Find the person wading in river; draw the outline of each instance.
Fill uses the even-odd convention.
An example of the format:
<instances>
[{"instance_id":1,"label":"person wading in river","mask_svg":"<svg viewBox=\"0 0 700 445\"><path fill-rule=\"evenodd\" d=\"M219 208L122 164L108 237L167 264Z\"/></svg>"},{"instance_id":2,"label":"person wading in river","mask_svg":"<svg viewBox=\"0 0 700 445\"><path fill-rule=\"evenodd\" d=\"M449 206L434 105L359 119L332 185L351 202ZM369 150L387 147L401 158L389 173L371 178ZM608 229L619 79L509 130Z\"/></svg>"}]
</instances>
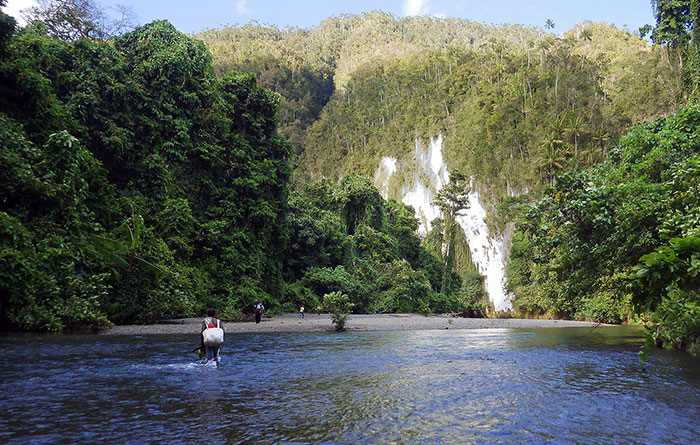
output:
<instances>
[{"instance_id":1,"label":"person wading in river","mask_svg":"<svg viewBox=\"0 0 700 445\"><path fill-rule=\"evenodd\" d=\"M207 315L202 322L201 331L201 347L206 356L207 362L214 360L218 363L219 361L219 351L224 339L224 331L220 320L215 317L216 313L215 309L207 309Z\"/></svg>"}]
</instances>

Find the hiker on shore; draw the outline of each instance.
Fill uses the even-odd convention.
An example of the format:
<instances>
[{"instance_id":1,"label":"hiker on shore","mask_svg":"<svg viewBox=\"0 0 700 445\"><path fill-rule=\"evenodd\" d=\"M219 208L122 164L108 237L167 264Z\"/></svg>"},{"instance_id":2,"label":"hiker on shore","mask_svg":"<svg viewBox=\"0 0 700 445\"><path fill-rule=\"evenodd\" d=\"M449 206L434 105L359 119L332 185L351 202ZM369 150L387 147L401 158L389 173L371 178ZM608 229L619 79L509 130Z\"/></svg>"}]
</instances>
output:
<instances>
[{"instance_id":1,"label":"hiker on shore","mask_svg":"<svg viewBox=\"0 0 700 445\"><path fill-rule=\"evenodd\" d=\"M255 322L256 324L260 323L263 312L265 308L264 307L262 303L258 300L254 306L255 310Z\"/></svg>"},{"instance_id":2,"label":"hiker on shore","mask_svg":"<svg viewBox=\"0 0 700 445\"><path fill-rule=\"evenodd\" d=\"M304 319L304 312L305 308L304 305L301 305L299 312L299 317L300 319Z\"/></svg>"}]
</instances>

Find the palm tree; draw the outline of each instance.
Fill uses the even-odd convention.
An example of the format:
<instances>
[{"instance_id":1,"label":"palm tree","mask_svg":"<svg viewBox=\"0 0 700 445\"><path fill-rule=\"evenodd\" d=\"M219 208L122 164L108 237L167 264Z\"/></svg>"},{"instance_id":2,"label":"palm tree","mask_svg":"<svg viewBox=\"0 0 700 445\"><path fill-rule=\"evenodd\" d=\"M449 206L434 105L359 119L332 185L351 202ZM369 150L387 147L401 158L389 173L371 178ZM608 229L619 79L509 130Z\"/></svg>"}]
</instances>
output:
<instances>
[{"instance_id":1,"label":"palm tree","mask_svg":"<svg viewBox=\"0 0 700 445\"><path fill-rule=\"evenodd\" d=\"M574 158L578 161L578 144L579 138L586 130L584 121L578 116L571 119L567 128L566 129L567 133L573 136L574 142Z\"/></svg>"},{"instance_id":2,"label":"palm tree","mask_svg":"<svg viewBox=\"0 0 700 445\"><path fill-rule=\"evenodd\" d=\"M545 23L545 28L550 29L554 29L555 25L554 21L551 19L547 19Z\"/></svg>"},{"instance_id":3,"label":"palm tree","mask_svg":"<svg viewBox=\"0 0 700 445\"><path fill-rule=\"evenodd\" d=\"M530 60L530 56L531 48L532 50L535 46L535 44L534 40L530 39L528 39L527 44L527 53L528 67L529 69L531 64Z\"/></svg>"},{"instance_id":4,"label":"palm tree","mask_svg":"<svg viewBox=\"0 0 700 445\"><path fill-rule=\"evenodd\" d=\"M544 158L539 165L540 168L546 168L546 170L550 186L555 186L556 171L564 169L564 163L566 159L560 148L563 141L559 139L555 131L551 131L547 136L542 145L545 149Z\"/></svg>"},{"instance_id":5,"label":"palm tree","mask_svg":"<svg viewBox=\"0 0 700 445\"><path fill-rule=\"evenodd\" d=\"M560 136L564 134L565 129L566 125L565 121L563 117L558 117L549 122L549 130L555 132L557 136Z\"/></svg>"},{"instance_id":6,"label":"palm tree","mask_svg":"<svg viewBox=\"0 0 700 445\"><path fill-rule=\"evenodd\" d=\"M501 64L503 63L503 58L505 50L506 52L507 46L503 40L493 37L488 40L493 50L498 56Z\"/></svg>"},{"instance_id":7,"label":"palm tree","mask_svg":"<svg viewBox=\"0 0 700 445\"><path fill-rule=\"evenodd\" d=\"M592 138L594 142L600 149L601 153L605 156L607 155L606 151L606 145L610 138L610 135L602 129L597 129Z\"/></svg>"},{"instance_id":8,"label":"palm tree","mask_svg":"<svg viewBox=\"0 0 700 445\"><path fill-rule=\"evenodd\" d=\"M597 150L596 146L592 144L587 144L581 147L581 157L587 164L589 166L593 165L596 160L596 156Z\"/></svg>"},{"instance_id":9,"label":"palm tree","mask_svg":"<svg viewBox=\"0 0 700 445\"><path fill-rule=\"evenodd\" d=\"M142 246L141 233L145 231L145 226L143 217L132 210L132 216L123 223L116 231L119 236L115 239L100 235L91 235L90 239L94 248L105 260L111 264L113 273L118 279L120 276L120 271L131 271L135 269L148 272L154 275L159 276L164 275L169 277L171 276L166 270L155 264L137 255L137 251Z\"/></svg>"},{"instance_id":10,"label":"palm tree","mask_svg":"<svg viewBox=\"0 0 700 445\"><path fill-rule=\"evenodd\" d=\"M540 71L543 71L545 54L546 54L547 50L551 47L553 42L551 38L546 38L544 39L539 41L537 45L537 48L541 50L540 57Z\"/></svg>"},{"instance_id":11,"label":"palm tree","mask_svg":"<svg viewBox=\"0 0 700 445\"><path fill-rule=\"evenodd\" d=\"M593 35L591 30L587 28L581 31L579 35L579 39L587 41L591 41Z\"/></svg>"}]
</instances>

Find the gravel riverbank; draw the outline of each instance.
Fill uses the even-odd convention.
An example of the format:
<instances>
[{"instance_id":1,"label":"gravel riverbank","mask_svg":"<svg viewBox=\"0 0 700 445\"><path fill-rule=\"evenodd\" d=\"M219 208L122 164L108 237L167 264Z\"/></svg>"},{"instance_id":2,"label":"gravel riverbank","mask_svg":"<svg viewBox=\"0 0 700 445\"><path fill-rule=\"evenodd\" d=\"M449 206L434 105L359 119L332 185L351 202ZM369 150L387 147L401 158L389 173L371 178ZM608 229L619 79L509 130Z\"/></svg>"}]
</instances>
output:
<instances>
[{"instance_id":1,"label":"gravel riverbank","mask_svg":"<svg viewBox=\"0 0 700 445\"><path fill-rule=\"evenodd\" d=\"M461 318L436 315L426 316L411 314L383 314L379 315L350 315L346 324L346 330L351 331L429 330L458 329L522 329L576 327L596 327L599 323L562 320ZM298 314L285 314L270 318L265 318L259 325L252 322L233 322L225 323L226 334L262 332L270 333L281 332L312 332L333 331L334 327L328 314L306 314L304 319L300 319ZM201 318L189 318L187 319L169 320L153 325L139 325L119 326L103 331L100 335L135 335L158 334L174 334L198 332L200 328Z\"/></svg>"}]
</instances>

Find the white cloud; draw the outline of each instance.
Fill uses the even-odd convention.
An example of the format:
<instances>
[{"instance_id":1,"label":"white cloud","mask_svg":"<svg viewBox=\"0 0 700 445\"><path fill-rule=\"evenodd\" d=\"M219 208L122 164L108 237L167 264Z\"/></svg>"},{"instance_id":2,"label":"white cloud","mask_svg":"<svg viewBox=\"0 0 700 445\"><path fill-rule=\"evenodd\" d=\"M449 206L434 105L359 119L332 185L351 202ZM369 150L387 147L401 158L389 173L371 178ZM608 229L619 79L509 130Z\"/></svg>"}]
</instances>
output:
<instances>
[{"instance_id":1,"label":"white cloud","mask_svg":"<svg viewBox=\"0 0 700 445\"><path fill-rule=\"evenodd\" d=\"M435 15L431 12L433 9L433 0L403 0L403 15L406 17L420 15Z\"/></svg>"},{"instance_id":2,"label":"white cloud","mask_svg":"<svg viewBox=\"0 0 700 445\"><path fill-rule=\"evenodd\" d=\"M35 0L9 0L3 10L7 14L15 18L20 26L26 26L26 21L20 17L20 11L32 7L38 6L38 2Z\"/></svg>"},{"instance_id":3,"label":"white cloud","mask_svg":"<svg viewBox=\"0 0 700 445\"><path fill-rule=\"evenodd\" d=\"M244 15L242 14L250 15L251 13L250 9L247 6L247 0L238 0L237 5L237 10L238 14Z\"/></svg>"},{"instance_id":4,"label":"white cloud","mask_svg":"<svg viewBox=\"0 0 700 445\"><path fill-rule=\"evenodd\" d=\"M412 16L425 15L429 14L431 7L431 0L404 0L403 5L403 12L404 16Z\"/></svg>"}]
</instances>

